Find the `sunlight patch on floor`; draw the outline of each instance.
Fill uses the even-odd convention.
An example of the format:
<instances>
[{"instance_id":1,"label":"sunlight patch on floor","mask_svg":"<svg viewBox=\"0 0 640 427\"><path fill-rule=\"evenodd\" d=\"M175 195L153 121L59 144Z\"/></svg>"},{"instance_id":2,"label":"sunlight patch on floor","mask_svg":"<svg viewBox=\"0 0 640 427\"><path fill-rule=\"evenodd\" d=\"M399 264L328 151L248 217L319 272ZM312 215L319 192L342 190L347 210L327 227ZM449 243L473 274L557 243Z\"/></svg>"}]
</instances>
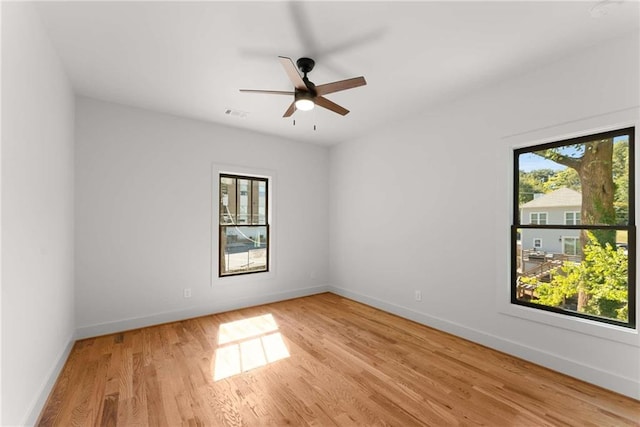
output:
<instances>
[{"instance_id":1,"label":"sunlight patch on floor","mask_svg":"<svg viewBox=\"0 0 640 427\"><path fill-rule=\"evenodd\" d=\"M264 315L227 323L220 325L218 342L220 346L215 352L213 372L215 381L230 377L268 364L289 357L290 354L281 334L278 330L278 326L271 314Z\"/></svg>"}]
</instances>

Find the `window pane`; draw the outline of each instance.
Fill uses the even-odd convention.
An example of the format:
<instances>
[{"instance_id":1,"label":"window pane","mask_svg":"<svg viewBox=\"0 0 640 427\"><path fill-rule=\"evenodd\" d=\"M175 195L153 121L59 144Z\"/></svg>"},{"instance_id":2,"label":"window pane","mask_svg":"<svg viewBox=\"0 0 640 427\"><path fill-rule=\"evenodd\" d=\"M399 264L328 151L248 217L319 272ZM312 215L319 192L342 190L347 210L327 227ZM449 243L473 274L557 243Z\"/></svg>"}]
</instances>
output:
<instances>
[{"instance_id":1,"label":"window pane","mask_svg":"<svg viewBox=\"0 0 640 427\"><path fill-rule=\"evenodd\" d=\"M252 224L257 225L262 225L266 224L266 182L262 181L254 180L252 183Z\"/></svg>"},{"instance_id":2,"label":"window pane","mask_svg":"<svg viewBox=\"0 0 640 427\"><path fill-rule=\"evenodd\" d=\"M609 243L607 234L609 230L531 229L525 228L519 230L520 240L516 242L516 300L537 305L561 309L622 322L628 322L629 303L628 298L628 233L624 230L613 230L615 245ZM542 246L538 248L528 246L526 242L534 242L539 240Z\"/></svg>"},{"instance_id":3,"label":"window pane","mask_svg":"<svg viewBox=\"0 0 640 427\"><path fill-rule=\"evenodd\" d=\"M220 233L221 254L220 265L220 271L221 275L233 274L246 272L267 271L267 257L268 231L266 226L220 226Z\"/></svg>"},{"instance_id":4,"label":"window pane","mask_svg":"<svg viewBox=\"0 0 640 427\"><path fill-rule=\"evenodd\" d=\"M220 215L220 224L233 224L236 220L236 179L228 177L220 177L220 205L219 209Z\"/></svg>"},{"instance_id":5,"label":"window pane","mask_svg":"<svg viewBox=\"0 0 640 427\"><path fill-rule=\"evenodd\" d=\"M565 225L578 225L581 223L580 218L580 212L565 212Z\"/></svg>"},{"instance_id":6,"label":"window pane","mask_svg":"<svg viewBox=\"0 0 640 427\"><path fill-rule=\"evenodd\" d=\"M540 213L539 215L538 224L542 225L546 225L548 223L547 214L545 213Z\"/></svg>"},{"instance_id":7,"label":"window pane","mask_svg":"<svg viewBox=\"0 0 640 427\"><path fill-rule=\"evenodd\" d=\"M548 216L546 212L528 212L528 213L523 221L523 224L527 224L546 225ZM528 218L528 221L525 219Z\"/></svg>"},{"instance_id":8,"label":"window pane","mask_svg":"<svg viewBox=\"0 0 640 427\"><path fill-rule=\"evenodd\" d=\"M251 181L246 179L237 179L238 193L237 216L237 224L250 224L251 202L251 198L250 185Z\"/></svg>"},{"instance_id":9,"label":"window pane","mask_svg":"<svg viewBox=\"0 0 640 427\"><path fill-rule=\"evenodd\" d=\"M518 203L523 225L530 217L533 224L543 224L542 218L535 220L529 215L533 212L549 212L545 222L552 225L569 224L563 213L569 211L581 213L585 218L572 217L571 224L606 225L627 225L629 220L629 135L619 135L602 139L596 138L582 142L523 152L517 154L518 180Z\"/></svg>"}]
</instances>

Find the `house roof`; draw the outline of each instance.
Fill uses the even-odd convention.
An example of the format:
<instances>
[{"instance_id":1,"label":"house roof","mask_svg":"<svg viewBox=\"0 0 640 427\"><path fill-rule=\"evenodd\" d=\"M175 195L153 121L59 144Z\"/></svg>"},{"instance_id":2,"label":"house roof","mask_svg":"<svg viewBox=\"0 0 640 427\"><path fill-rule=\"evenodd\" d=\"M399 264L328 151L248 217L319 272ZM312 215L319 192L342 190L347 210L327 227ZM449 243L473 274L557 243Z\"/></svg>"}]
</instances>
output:
<instances>
[{"instance_id":1,"label":"house roof","mask_svg":"<svg viewBox=\"0 0 640 427\"><path fill-rule=\"evenodd\" d=\"M558 207L577 206L581 206L582 202L581 193L569 188L560 188L560 189L547 193L528 202L520 207L524 209L529 208L547 208Z\"/></svg>"}]
</instances>

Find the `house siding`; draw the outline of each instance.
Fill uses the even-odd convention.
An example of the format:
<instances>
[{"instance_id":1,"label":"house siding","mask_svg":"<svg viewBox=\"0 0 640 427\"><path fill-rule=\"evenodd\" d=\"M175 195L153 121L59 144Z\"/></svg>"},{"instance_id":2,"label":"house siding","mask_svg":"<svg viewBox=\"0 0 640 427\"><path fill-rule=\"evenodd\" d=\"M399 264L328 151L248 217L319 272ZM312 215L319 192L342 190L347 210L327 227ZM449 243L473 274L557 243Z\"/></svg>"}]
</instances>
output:
<instances>
[{"instance_id":1,"label":"house siding","mask_svg":"<svg viewBox=\"0 0 640 427\"><path fill-rule=\"evenodd\" d=\"M534 239L538 238L542 238L542 245L538 250L548 253L559 254L563 254L563 237L579 237L581 230L553 229L521 229L521 242L523 250L529 250L534 249ZM523 208L521 214L521 221L523 225L530 224L530 214L533 212L547 212L547 225L565 225L565 212L573 212L580 211L580 206L568 206L566 207L542 208Z\"/></svg>"}]
</instances>

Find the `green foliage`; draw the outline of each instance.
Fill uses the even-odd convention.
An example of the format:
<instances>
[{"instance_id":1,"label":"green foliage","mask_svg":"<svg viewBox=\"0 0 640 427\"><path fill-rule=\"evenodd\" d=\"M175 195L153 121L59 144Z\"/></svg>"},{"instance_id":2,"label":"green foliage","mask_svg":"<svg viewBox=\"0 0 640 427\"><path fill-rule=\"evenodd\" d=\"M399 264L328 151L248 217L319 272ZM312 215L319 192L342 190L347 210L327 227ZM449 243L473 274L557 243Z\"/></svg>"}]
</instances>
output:
<instances>
[{"instance_id":1,"label":"green foliage","mask_svg":"<svg viewBox=\"0 0 640 427\"><path fill-rule=\"evenodd\" d=\"M628 172L629 162L628 163L629 145L628 140L626 141L621 141L614 143L613 149L612 164L612 171L614 180L624 176L628 176Z\"/></svg>"},{"instance_id":2,"label":"green foliage","mask_svg":"<svg viewBox=\"0 0 640 427\"><path fill-rule=\"evenodd\" d=\"M584 258L581 263L567 262L552 272L552 279L550 283L546 283L534 278L521 278L523 283L537 284L536 293L537 297L532 302L548 306L568 308L569 300L576 297L580 291L585 292L587 299L587 305L580 310L589 314L625 321L628 319L628 288L627 277L628 261L626 252L621 249L616 249L609 244L601 245L592 233L588 233L589 242L584 248Z\"/></svg>"},{"instance_id":3,"label":"green foliage","mask_svg":"<svg viewBox=\"0 0 640 427\"><path fill-rule=\"evenodd\" d=\"M576 191L580 191L581 187L580 179L578 174L575 169L570 168L566 168L555 173L551 176L548 179L543 185L544 193L549 192L557 190L561 188L568 188L572 189Z\"/></svg>"},{"instance_id":4,"label":"green foliage","mask_svg":"<svg viewBox=\"0 0 640 427\"><path fill-rule=\"evenodd\" d=\"M616 214L616 224L626 224L628 221L628 206L629 184L629 145L628 141L615 142L613 149L612 168L613 177L615 188L614 203L614 207Z\"/></svg>"},{"instance_id":5,"label":"green foliage","mask_svg":"<svg viewBox=\"0 0 640 427\"><path fill-rule=\"evenodd\" d=\"M553 269L551 272L553 279L552 283L548 283L542 282L533 277L521 277L521 283L537 285L536 292L537 298L532 301L547 306L566 308L568 300L577 295L578 290L575 284L579 279L577 270L564 272L564 268L569 265L562 266L564 267ZM558 273L559 270L563 270L562 275ZM567 274L565 277L563 274Z\"/></svg>"},{"instance_id":6,"label":"green foliage","mask_svg":"<svg viewBox=\"0 0 640 427\"><path fill-rule=\"evenodd\" d=\"M589 297L585 312L626 321L626 316L621 319L620 314L628 312L628 285L627 281L628 263L627 254L621 249L615 249L610 245L601 246L590 235L590 244L585 247L584 266L587 289Z\"/></svg>"},{"instance_id":7,"label":"green foliage","mask_svg":"<svg viewBox=\"0 0 640 427\"><path fill-rule=\"evenodd\" d=\"M537 170L533 170L527 173L533 181L540 183L542 185L557 173L552 169L539 169Z\"/></svg>"},{"instance_id":8,"label":"green foliage","mask_svg":"<svg viewBox=\"0 0 640 427\"><path fill-rule=\"evenodd\" d=\"M519 171L519 203L522 204L534 199L534 194L546 193L544 186L549 179L554 176L556 172L551 169L540 169L538 170L534 170L529 172Z\"/></svg>"}]
</instances>

